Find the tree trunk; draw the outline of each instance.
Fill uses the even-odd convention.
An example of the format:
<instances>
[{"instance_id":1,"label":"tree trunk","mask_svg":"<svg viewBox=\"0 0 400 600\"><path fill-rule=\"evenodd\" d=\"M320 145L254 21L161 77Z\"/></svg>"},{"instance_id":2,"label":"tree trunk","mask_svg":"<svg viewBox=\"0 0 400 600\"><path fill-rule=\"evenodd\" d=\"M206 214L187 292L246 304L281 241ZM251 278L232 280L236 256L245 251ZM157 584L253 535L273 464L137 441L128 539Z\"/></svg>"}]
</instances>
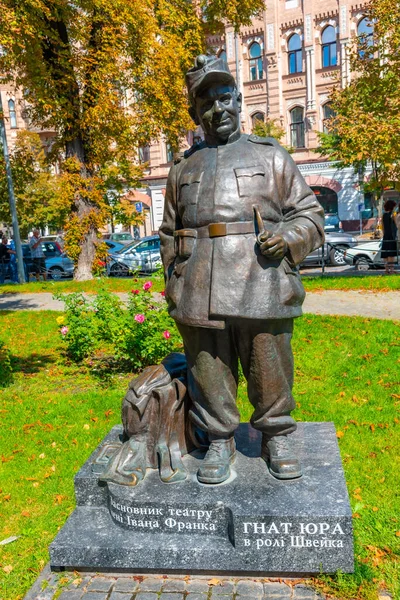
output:
<instances>
[{"instance_id":1,"label":"tree trunk","mask_svg":"<svg viewBox=\"0 0 400 600\"><path fill-rule=\"evenodd\" d=\"M74 271L74 280L79 281L85 281L93 279L92 267L96 252L97 236L97 231L91 223L88 231L84 235L81 245L81 251L76 265ZM85 162L85 157L84 144L80 138L76 138L66 143L66 157L77 157L81 165L81 177L85 178L89 176ZM99 210L94 205L80 197L75 200L76 213L80 222L91 212Z\"/></svg>"},{"instance_id":2,"label":"tree trunk","mask_svg":"<svg viewBox=\"0 0 400 600\"><path fill-rule=\"evenodd\" d=\"M93 279L92 267L95 256L97 237L97 233L95 229L91 227L89 231L85 235L81 247L81 251L74 272L74 280L79 281L84 281ZM85 205L85 204L81 199L79 202ZM86 206L82 206L82 208L86 208Z\"/></svg>"}]
</instances>

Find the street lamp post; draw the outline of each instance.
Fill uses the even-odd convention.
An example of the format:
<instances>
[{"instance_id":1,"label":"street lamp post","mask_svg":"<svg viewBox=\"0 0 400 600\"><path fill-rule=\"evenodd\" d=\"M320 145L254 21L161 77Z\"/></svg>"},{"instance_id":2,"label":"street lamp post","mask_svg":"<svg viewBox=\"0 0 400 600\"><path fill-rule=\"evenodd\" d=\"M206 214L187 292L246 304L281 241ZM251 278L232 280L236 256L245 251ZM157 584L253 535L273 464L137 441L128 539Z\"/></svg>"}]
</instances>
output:
<instances>
[{"instance_id":1,"label":"street lamp post","mask_svg":"<svg viewBox=\"0 0 400 600\"><path fill-rule=\"evenodd\" d=\"M23 261L23 256L16 207L12 176L11 167L8 149L5 126L4 119L4 114L2 104L1 91L0 93L0 133L3 149L9 197L9 202L12 221L13 235L16 250L17 260L18 275L20 283L25 283L25 275Z\"/></svg>"}]
</instances>

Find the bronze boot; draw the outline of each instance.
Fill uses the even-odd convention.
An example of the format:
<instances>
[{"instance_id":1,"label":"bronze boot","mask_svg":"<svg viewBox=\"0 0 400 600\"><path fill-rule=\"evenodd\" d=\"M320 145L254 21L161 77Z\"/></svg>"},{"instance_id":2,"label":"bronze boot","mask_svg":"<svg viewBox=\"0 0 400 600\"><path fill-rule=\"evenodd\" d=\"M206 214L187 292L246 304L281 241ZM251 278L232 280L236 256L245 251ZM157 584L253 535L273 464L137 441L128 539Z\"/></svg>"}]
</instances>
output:
<instances>
[{"instance_id":1,"label":"bronze boot","mask_svg":"<svg viewBox=\"0 0 400 600\"><path fill-rule=\"evenodd\" d=\"M230 474L230 465L234 462L236 454L236 449L234 437L233 436L228 438L211 439L211 443L199 469L197 475L199 482L210 484L216 484L221 483L229 478Z\"/></svg>"},{"instance_id":2,"label":"bronze boot","mask_svg":"<svg viewBox=\"0 0 400 600\"><path fill-rule=\"evenodd\" d=\"M298 478L302 476L302 471L300 463L296 455L296 447L290 435L286 436L275 436L270 438L263 434L262 439L262 444L261 455L267 464L270 472L275 478L285 480Z\"/></svg>"}]
</instances>

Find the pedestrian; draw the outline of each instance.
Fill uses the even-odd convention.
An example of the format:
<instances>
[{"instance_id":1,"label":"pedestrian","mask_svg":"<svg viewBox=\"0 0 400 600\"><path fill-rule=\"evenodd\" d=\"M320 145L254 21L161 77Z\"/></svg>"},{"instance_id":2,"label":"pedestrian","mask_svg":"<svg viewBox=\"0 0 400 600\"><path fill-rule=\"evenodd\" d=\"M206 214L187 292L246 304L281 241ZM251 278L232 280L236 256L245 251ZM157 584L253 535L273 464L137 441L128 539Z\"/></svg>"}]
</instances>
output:
<instances>
[{"instance_id":1,"label":"pedestrian","mask_svg":"<svg viewBox=\"0 0 400 600\"><path fill-rule=\"evenodd\" d=\"M40 275L42 274L44 282L47 278L47 275L45 261L45 256L43 251L40 233L38 229L34 229L32 237L30 239L29 244L33 261L33 268L37 281L40 281Z\"/></svg>"},{"instance_id":2,"label":"pedestrian","mask_svg":"<svg viewBox=\"0 0 400 600\"><path fill-rule=\"evenodd\" d=\"M8 245L8 241L7 237L3 234L0 246L0 284L4 284L10 260L10 255Z\"/></svg>"},{"instance_id":3,"label":"pedestrian","mask_svg":"<svg viewBox=\"0 0 400 600\"><path fill-rule=\"evenodd\" d=\"M17 256L15 242L13 238L10 241L9 245L10 265L12 281L14 283L19 283L18 271L17 264Z\"/></svg>"},{"instance_id":4,"label":"pedestrian","mask_svg":"<svg viewBox=\"0 0 400 600\"><path fill-rule=\"evenodd\" d=\"M397 229L393 213L396 203L394 200L388 199L384 205L384 212L382 217L383 239L382 238L381 256L385 263L385 274L394 274L394 262L397 255Z\"/></svg>"}]
</instances>

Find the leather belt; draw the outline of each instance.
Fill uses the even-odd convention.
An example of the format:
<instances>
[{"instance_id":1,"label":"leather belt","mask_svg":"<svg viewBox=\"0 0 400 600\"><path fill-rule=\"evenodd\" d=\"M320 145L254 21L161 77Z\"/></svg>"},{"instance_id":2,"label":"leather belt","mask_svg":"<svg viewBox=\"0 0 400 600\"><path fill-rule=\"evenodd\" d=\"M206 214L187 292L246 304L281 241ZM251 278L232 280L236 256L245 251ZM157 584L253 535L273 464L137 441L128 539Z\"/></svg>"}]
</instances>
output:
<instances>
[{"instance_id":1,"label":"leather belt","mask_svg":"<svg viewBox=\"0 0 400 600\"><path fill-rule=\"evenodd\" d=\"M237 235L244 234L255 233L254 225L254 221L248 221L246 222L224 223L213 223L207 226L204 226L197 229L197 238L207 238L224 237L228 235Z\"/></svg>"}]
</instances>

